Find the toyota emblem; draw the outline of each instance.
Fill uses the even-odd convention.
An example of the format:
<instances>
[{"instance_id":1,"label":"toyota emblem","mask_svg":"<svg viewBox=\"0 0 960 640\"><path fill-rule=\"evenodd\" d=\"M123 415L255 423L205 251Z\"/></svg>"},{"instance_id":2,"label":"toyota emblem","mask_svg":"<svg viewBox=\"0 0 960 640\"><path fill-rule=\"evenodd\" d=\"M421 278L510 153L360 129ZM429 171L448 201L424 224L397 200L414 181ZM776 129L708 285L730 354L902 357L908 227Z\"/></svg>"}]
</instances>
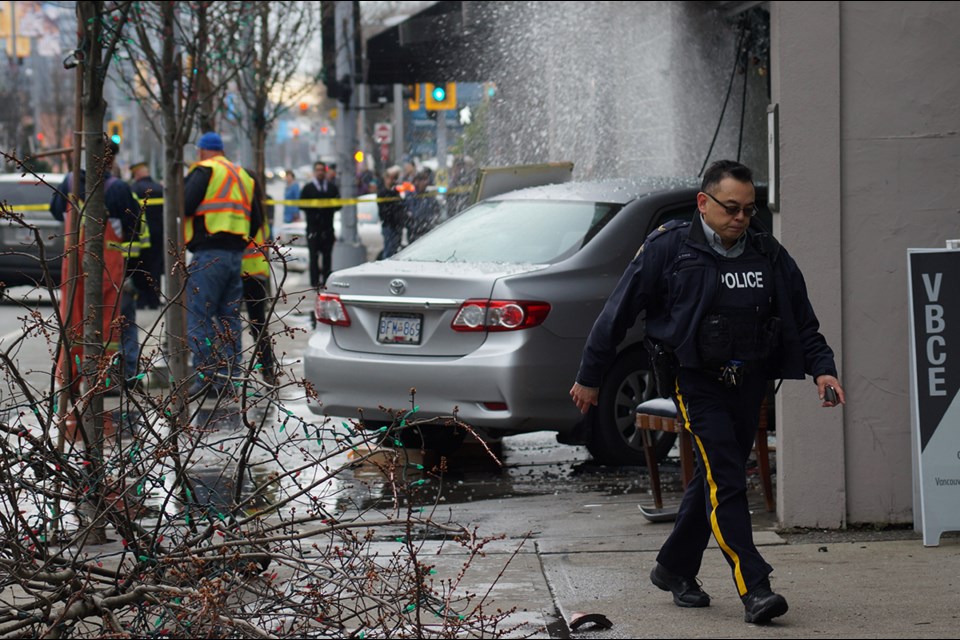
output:
<instances>
[{"instance_id":1,"label":"toyota emblem","mask_svg":"<svg viewBox=\"0 0 960 640\"><path fill-rule=\"evenodd\" d=\"M405 291L406 285L405 281L401 279L394 279L390 281L389 286L390 292L395 295L401 295Z\"/></svg>"}]
</instances>

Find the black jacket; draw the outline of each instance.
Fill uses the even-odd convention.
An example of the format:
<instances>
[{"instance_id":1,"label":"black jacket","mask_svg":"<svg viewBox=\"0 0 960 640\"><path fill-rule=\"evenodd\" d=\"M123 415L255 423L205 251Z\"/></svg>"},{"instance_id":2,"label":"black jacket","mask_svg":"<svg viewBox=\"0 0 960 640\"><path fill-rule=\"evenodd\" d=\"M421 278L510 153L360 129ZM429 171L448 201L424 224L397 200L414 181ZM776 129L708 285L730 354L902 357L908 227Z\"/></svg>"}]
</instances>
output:
<instances>
[{"instance_id":1,"label":"black jacket","mask_svg":"<svg viewBox=\"0 0 960 640\"><path fill-rule=\"evenodd\" d=\"M640 315L645 312L645 334L673 349L682 367L700 367L697 345L697 333L701 320L713 307L717 294L719 279L718 257L707 243L697 212L692 222L670 222L650 234L624 273L589 334L576 380L584 386L598 387L605 372L614 361L618 346ZM837 375L832 351L819 331L819 323L809 300L802 273L790 255L754 218L747 232L749 243L772 262L774 277L774 304L772 313L781 319L781 344L779 350L767 361L769 378L803 379L806 373L816 377L823 374Z\"/></svg>"},{"instance_id":2,"label":"black jacket","mask_svg":"<svg viewBox=\"0 0 960 640\"><path fill-rule=\"evenodd\" d=\"M145 207L146 220L150 233L151 249L161 252L165 251L164 234L163 204L152 204ZM156 182L148 175L134 181L130 187L139 199L158 199L163 198L163 186Z\"/></svg>"},{"instance_id":3,"label":"black jacket","mask_svg":"<svg viewBox=\"0 0 960 640\"><path fill-rule=\"evenodd\" d=\"M113 218L121 221L124 240L130 240L134 238L139 217L139 207L128 184L119 179L114 178L107 181L104 200L108 218ZM67 207L67 201L61 194L71 194L73 186L72 182L73 176L72 172L67 174L59 187L59 191L54 193L49 209L54 218L60 221L64 221ZM79 190L80 194L85 194L85 171L81 169Z\"/></svg>"},{"instance_id":4,"label":"black jacket","mask_svg":"<svg viewBox=\"0 0 960 640\"><path fill-rule=\"evenodd\" d=\"M395 187L389 189L382 185L377 192L379 214L382 225L399 232L403 230L407 221L407 211L403 201L400 198L400 194Z\"/></svg>"},{"instance_id":5,"label":"black jacket","mask_svg":"<svg viewBox=\"0 0 960 640\"><path fill-rule=\"evenodd\" d=\"M341 207L335 206L333 207L301 207L305 215L306 224L308 233L317 233L332 236L334 232L333 218L335 213ZM300 195L301 200L321 199L340 198L339 188L331 181L325 181L326 188L319 188L315 181L311 180L302 187Z\"/></svg>"}]
</instances>

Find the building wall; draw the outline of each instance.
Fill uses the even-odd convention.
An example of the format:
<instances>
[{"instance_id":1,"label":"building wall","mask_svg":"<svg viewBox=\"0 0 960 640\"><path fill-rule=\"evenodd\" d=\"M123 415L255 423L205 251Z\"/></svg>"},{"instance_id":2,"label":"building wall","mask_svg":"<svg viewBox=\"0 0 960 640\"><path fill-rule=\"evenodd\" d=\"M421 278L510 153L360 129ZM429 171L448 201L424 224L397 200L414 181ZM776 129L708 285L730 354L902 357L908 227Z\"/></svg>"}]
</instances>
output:
<instances>
[{"instance_id":1,"label":"building wall","mask_svg":"<svg viewBox=\"0 0 960 640\"><path fill-rule=\"evenodd\" d=\"M847 285L842 277L844 241L841 204L840 30L838 2L775 2L771 8L771 64L773 76L771 101L779 106L780 212L777 216L777 234L805 274L810 297L821 324L821 330L836 353L841 382L845 382L841 303ZM827 410L820 407L815 386L809 378L804 381L785 381L777 397L777 466L778 514L782 523L792 526L838 527L846 523L844 409Z\"/></svg>"},{"instance_id":2,"label":"building wall","mask_svg":"<svg viewBox=\"0 0 960 640\"><path fill-rule=\"evenodd\" d=\"M955 69L960 56L960 4L940 2L771 2L773 101L780 104L781 237L805 271L810 292L826 336L837 351L849 404L842 410L827 411L819 408L808 383L784 385L778 430L778 479L781 519L785 525L820 526L865 522L910 522L913 517L906 262L908 247L943 247L946 239L960 237L960 132L960 78Z\"/></svg>"}]
</instances>

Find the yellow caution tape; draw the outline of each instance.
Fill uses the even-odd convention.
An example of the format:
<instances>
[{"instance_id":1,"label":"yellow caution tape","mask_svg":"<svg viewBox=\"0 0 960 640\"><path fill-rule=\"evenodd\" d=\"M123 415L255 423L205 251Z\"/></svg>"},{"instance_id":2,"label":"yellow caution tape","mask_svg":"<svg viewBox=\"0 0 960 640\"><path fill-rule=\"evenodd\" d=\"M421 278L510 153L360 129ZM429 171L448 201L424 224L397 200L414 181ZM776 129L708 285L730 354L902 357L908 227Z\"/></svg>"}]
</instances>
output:
<instances>
[{"instance_id":1,"label":"yellow caution tape","mask_svg":"<svg viewBox=\"0 0 960 640\"><path fill-rule=\"evenodd\" d=\"M329 208L375 202L377 203L394 202L405 198L390 197L388 198L363 199L357 198L302 199L287 200L281 199L277 200L271 199L264 200L265 205L292 205L304 208ZM422 197L436 197L442 195L468 193L472 192L472 187L457 187L448 190L446 193L428 192L418 195L408 195L407 198ZM20 205L7 205L7 208L16 211L49 211L49 204L24 204ZM164 199L151 197L145 200L134 198L142 205L159 205L164 203Z\"/></svg>"}]
</instances>

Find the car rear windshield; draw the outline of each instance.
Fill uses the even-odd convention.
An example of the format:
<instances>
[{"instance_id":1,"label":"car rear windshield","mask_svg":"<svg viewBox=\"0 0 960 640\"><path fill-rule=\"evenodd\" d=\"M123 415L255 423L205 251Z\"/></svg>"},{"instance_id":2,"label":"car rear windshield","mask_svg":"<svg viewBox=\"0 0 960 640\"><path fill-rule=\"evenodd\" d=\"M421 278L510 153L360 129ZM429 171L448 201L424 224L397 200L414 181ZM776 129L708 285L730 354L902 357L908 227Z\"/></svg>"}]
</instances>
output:
<instances>
[{"instance_id":1,"label":"car rear windshield","mask_svg":"<svg viewBox=\"0 0 960 640\"><path fill-rule=\"evenodd\" d=\"M395 256L398 260L434 262L481 262L527 264L543 264L558 261L578 251L623 207L618 204L589 202L498 200L482 202L451 218Z\"/></svg>"}]
</instances>

